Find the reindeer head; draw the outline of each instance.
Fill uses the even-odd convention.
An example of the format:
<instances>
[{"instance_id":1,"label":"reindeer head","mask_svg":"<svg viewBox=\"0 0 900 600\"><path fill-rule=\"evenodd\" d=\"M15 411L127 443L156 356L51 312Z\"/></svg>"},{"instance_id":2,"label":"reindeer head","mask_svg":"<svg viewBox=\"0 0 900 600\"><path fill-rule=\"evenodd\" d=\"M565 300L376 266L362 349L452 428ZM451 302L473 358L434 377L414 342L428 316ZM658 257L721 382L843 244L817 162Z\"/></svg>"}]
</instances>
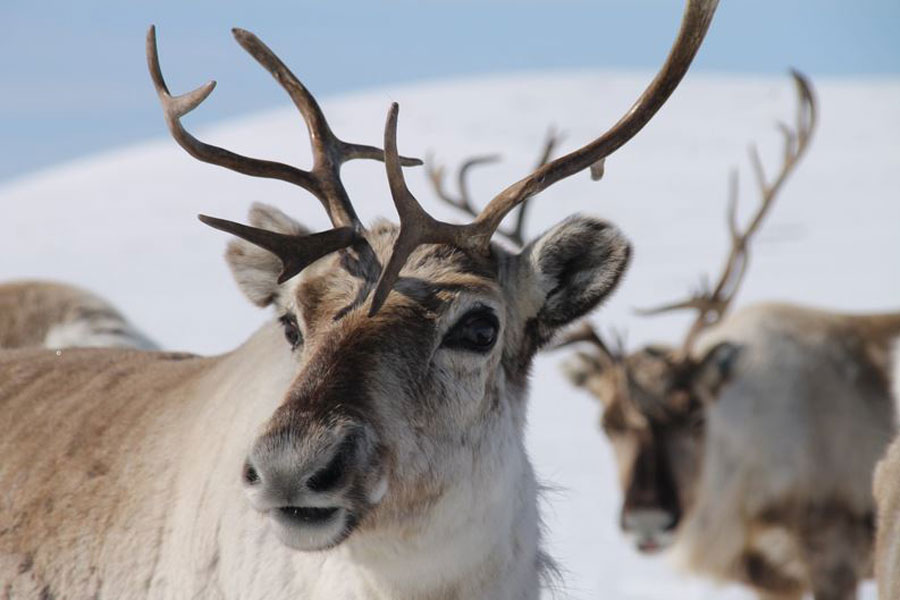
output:
<instances>
[{"instance_id":1,"label":"reindeer head","mask_svg":"<svg viewBox=\"0 0 900 600\"><path fill-rule=\"evenodd\" d=\"M640 551L656 552L672 542L682 515L692 506L694 491L701 473L706 416L730 378L740 371L741 347L726 340L696 352L695 347L700 333L721 320L731 304L746 271L750 239L757 230L782 185L806 149L815 124L816 108L811 86L802 75L793 72L799 98L796 128L780 125L786 140L781 171L772 182L767 182L755 150L750 151L763 201L747 227L742 232L736 223L737 179L732 176L731 199L728 214L732 245L721 276L713 287L704 286L687 300L640 312L645 315L692 307L698 314L680 347L653 345L626 355L621 346L611 349L587 323L567 334L557 346L580 342L592 344L594 352L579 351L564 367L572 383L589 391L602 405L601 425L613 446L624 497L620 520L621 528L633 538Z\"/></svg>"},{"instance_id":2,"label":"reindeer head","mask_svg":"<svg viewBox=\"0 0 900 600\"><path fill-rule=\"evenodd\" d=\"M607 351L605 345L597 352L580 351L565 362L564 369L574 385L584 388L596 398L602 407L601 426L613 447L623 499L619 525L634 541L639 550L650 553L663 549L671 543L682 516L691 505L702 462L706 412L734 371L740 355L740 347L725 342L712 348L700 358L686 357L677 349L665 346L649 346L627 355Z\"/></svg>"},{"instance_id":3,"label":"reindeer head","mask_svg":"<svg viewBox=\"0 0 900 600\"><path fill-rule=\"evenodd\" d=\"M335 228L314 235L277 209L259 204L251 210L249 226L203 216L203 222L239 237L229 245L227 260L241 289L256 305L273 307L285 330L285 351L295 355L296 370L286 395L249 450L242 476L251 505L270 517L277 535L288 546L302 550L322 550L339 544L354 532L421 531L430 513L447 505L462 513L475 503L505 503L509 497L498 494L531 470L523 449L526 379L534 355L558 329L592 310L614 289L629 259L629 244L613 225L595 218L571 216L514 254L490 242L505 215L556 181L595 165L631 137L648 121L683 76L709 24L715 2L696 0L689 3L673 56L631 111L612 129L583 148L547 164L497 195L469 225L444 224L427 214L405 186L401 166L419 164L397 152L397 105L391 107L385 129L384 150L345 142L334 135L316 101L279 59L251 33L235 29L236 40L284 86L309 126L314 165L308 172L279 163L249 158L198 141L178 121L212 92L212 83L179 97L170 97L160 71L153 29L148 35L148 62L173 137L194 157L250 175L282 179L303 187L320 200ZM383 160L401 225L380 222L367 229L358 220L339 176L341 163L358 158Z\"/></svg>"}]
</instances>

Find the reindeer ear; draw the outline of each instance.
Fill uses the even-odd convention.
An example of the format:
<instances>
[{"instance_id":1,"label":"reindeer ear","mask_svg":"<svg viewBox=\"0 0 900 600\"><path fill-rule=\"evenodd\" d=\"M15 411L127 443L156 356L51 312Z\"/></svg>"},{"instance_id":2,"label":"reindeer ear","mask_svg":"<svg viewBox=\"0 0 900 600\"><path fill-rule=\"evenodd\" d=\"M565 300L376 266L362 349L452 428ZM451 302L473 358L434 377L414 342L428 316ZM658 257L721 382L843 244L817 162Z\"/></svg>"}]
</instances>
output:
<instances>
[{"instance_id":1,"label":"reindeer ear","mask_svg":"<svg viewBox=\"0 0 900 600\"><path fill-rule=\"evenodd\" d=\"M738 361L743 350L742 346L728 341L719 343L710 349L697 365L694 377L695 384L708 394L709 398L715 399L723 385L727 383L735 374Z\"/></svg>"},{"instance_id":2,"label":"reindeer ear","mask_svg":"<svg viewBox=\"0 0 900 600\"><path fill-rule=\"evenodd\" d=\"M532 307L536 312L531 333L536 336L535 342L538 346L548 341L555 331L594 309L618 284L630 258L630 245L618 229L606 221L577 215L567 219L527 246L519 256L523 266L530 276L523 279L529 289L521 291L534 301Z\"/></svg>"},{"instance_id":3,"label":"reindeer ear","mask_svg":"<svg viewBox=\"0 0 900 600\"><path fill-rule=\"evenodd\" d=\"M282 271L282 264L279 258L269 252L238 237L229 242L226 253L226 260L240 289L251 302L262 307L270 305L276 298L279 289L278 278ZM261 203L254 203L249 211L248 218L249 224L255 227L284 234L307 235L309 231L293 219L277 208Z\"/></svg>"},{"instance_id":4,"label":"reindeer ear","mask_svg":"<svg viewBox=\"0 0 900 600\"><path fill-rule=\"evenodd\" d=\"M606 365L598 357L582 351L579 351L567 358L561 363L561 367L564 373L572 384L577 387L589 387L589 383L592 378L599 375L604 372Z\"/></svg>"}]
</instances>

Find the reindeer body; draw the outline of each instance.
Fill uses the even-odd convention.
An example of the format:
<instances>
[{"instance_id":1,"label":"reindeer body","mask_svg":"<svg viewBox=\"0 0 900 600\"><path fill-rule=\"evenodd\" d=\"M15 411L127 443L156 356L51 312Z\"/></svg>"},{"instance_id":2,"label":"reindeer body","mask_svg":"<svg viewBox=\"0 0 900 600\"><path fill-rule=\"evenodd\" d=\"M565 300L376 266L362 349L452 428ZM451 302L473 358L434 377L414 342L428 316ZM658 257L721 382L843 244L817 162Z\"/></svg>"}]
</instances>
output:
<instances>
[{"instance_id":1,"label":"reindeer body","mask_svg":"<svg viewBox=\"0 0 900 600\"><path fill-rule=\"evenodd\" d=\"M149 350L156 349L156 345L127 321L121 313L108 302L92 293L64 283L41 281L18 281L0 284L0 348L16 348L39 347L51 348L86 347L116 347Z\"/></svg>"},{"instance_id":2,"label":"reindeer body","mask_svg":"<svg viewBox=\"0 0 900 600\"><path fill-rule=\"evenodd\" d=\"M269 324L235 352L215 358L124 351L0 352L1 455L0 574L7 596L124 598L163 597L438 600L478 598L525 600L536 599L548 564L540 548L537 484L523 444L528 373L535 354L563 327L594 309L617 285L630 257L630 245L614 226L597 219L572 215L514 254L490 242L505 216L554 183L588 168L598 176L605 158L635 135L654 115L687 71L715 12L717 0L688 0L679 34L662 69L624 117L594 141L535 170L496 195L469 225L446 223L429 216L405 185L402 167L421 163L398 155L396 103L388 112L383 149L338 139L312 95L275 54L249 31L234 29L235 38L284 88L307 123L314 157L310 170L249 157L198 141L179 121L212 93L214 81L180 96L171 95L162 75L153 26L147 34L147 64L172 137L193 157L246 174L283 180L307 190L321 202L334 228L314 234L271 205L253 205L248 225L200 215L202 222L235 235L225 256L240 288L254 305L274 308L284 336ZM358 218L339 175L342 163L357 159L382 160L401 225L380 222L367 229Z\"/></svg>"},{"instance_id":3,"label":"reindeer body","mask_svg":"<svg viewBox=\"0 0 900 600\"><path fill-rule=\"evenodd\" d=\"M702 333L688 358L665 346L650 346L610 362L581 352L566 365L575 384L586 388L603 403L603 426L615 450L624 496L621 524L642 551L657 551L670 544L681 565L700 574L750 585L765 598L797 599L810 590L817 600L854 598L858 579L869 576L875 527L871 489L873 468L895 432L897 404L891 389L893 340L900 334L900 314L847 315L787 304L759 304L737 311Z\"/></svg>"},{"instance_id":4,"label":"reindeer body","mask_svg":"<svg viewBox=\"0 0 900 600\"><path fill-rule=\"evenodd\" d=\"M879 599L891 599L900 597L900 436L891 445L885 455L877 466L874 479L874 494L877 506L877 531L874 561L874 567L878 588ZM900 381L895 381L896 389L900 389ZM896 392L900 398L900 393Z\"/></svg>"},{"instance_id":5,"label":"reindeer body","mask_svg":"<svg viewBox=\"0 0 900 600\"><path fill-rule=\"evenodd\" d=\"M0 355L0 422L5 433L0 440L0 485L6 490L0 515L0 578L11 597L97 598L176 597L269 598L537 598L546 559L539 549L537 485L521 439L525 419L524 372L489 388L486 396L453 422L420 424L432 434L462 436L458 443L424 437L413 439L401 424L385 424L384 436L404 439L387 441L390 470L420 473L404 487L402 476L390 476L383 495L345 543L315 552L300 552L286 546L272 533L269 519L248 505L240 477L250 447L290 391L298 365L277 324L268 324L236 351L214 358L121 350L5 351ZM413 256L434 285L437 274L425 255L447 258L439 246ZM337 280L326 287L340 301L353 302L356 289ZM350 314L337 326L354 329L369 319ZM402 397L409 393L384 380L382 393ZM394 297L383 310L387 315L409 303ZM445 271L444 276L474 284L459 272ZM525 366L512 354L509 374ZM413 411L398 404L382 412ZM304 290L318 289L309 275ZM334 265L309 271L334 273ZM395 229L381 228L380 233L393 236ZM438 379L438 386L458 384Z\"/></svg>"},{"instance_id":6,"label":"reindeer body","mask_svg":"<svg viewBox=\"0 0 900 600\"><path fill-rule=\"evenodd\" d=\"M794 71L799 101L794 127L779 123L784 142L781 164L773 178L767 177L756 149L751 146L751 160L761 203L743 228L737 221L737 170L732 173L727 225L732 244L716 283L703 283L689 298L640 312L646 315L690 308L697 313L680 347L653 344L628 354L620 347L613 352L589 325L568 335L564 343L591 342L597 353L579 352L567 366L573 384L588 389L603 405L602 425L614 447L624 498L620 524L642 552L654 552L675 543L684 565L698 572L751 585L764 598L797 599L810 590L816 600L853 600L859 580L870 574L875 521L871 488L873 467L894 434L897 408L891 388L893 339L900 335L900 314L849 315L784 304L761 304L727 314L748 268L750 244L783 186L807 150L817 122L817 104L810 80Z\"/></svg>"},{"instance_id":7,"label":"reindeer body","mask_svg":"<svg viewBox=\"0 0 900 600\"><path fill-rule=\"evenodd\" d=\"M900 333L900 315L850 316L783 304L762 304L743 309L706 332L697 344L700 354L724 341L742 348L730 379L706 414L707 424L701 474L678 540L688 566L718 577L741 580L772 592L798 593L801 589L821 590L826 578L834 589L855 590L856 580L869 572L873 532L872 469L895 432L896 404L891 392L891 337Z\"/></svg>"}]
</instances>

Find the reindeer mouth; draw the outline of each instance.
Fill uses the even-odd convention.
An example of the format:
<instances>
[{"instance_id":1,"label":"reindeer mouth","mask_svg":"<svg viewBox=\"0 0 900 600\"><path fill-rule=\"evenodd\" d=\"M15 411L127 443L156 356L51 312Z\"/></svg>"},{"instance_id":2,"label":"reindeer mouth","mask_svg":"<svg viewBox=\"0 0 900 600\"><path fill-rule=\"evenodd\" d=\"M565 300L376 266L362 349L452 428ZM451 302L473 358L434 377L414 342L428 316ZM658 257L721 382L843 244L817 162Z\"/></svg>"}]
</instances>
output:
<instances>
[{"instance_id":1,"label":"reindeer mouth","mask_svg":"<svg viewBox=\"0 0 900 600\"><path fill-rule=\"evenodd\" d=\"M289 505L277 507L266 511L274 524L274 531L281 542L293 549L303 551L318 551L330 549L344 541L355 528L356 520L354 513L347 508L338 506L326 507L300 506Z\"/></svg>"},{"instance_id":2,"label":"reindeer mouth","mask_svg":"<svg viewBox=\"0 0 900 600\"><path fill-rule=\"evenodd\" d=\"M304 525L304 526L325 524L331 521L339 511L339 507L313 507L285 506L277 509L278 516L278 520L293 525Z\"/></svg>"},{"instance_id":3,"label":"reindeer mouth","mask_svg":"<svg viewBox=\"0 0 900 600\"><path fill-rule=\"evenodd\" d=\"M665 546L664 544L652 538L645 538L638 540L636 544L639 551L646 554L655 554L663 550Z\"/></svg>"},{"instance_id":4,"label":"reindeer mouth","mask_svg":"<svg viewBox=\"0 0 900 600\"><path fill-rule=\"evenodd\" d=\"M651 555L659 553L669 548L674 543L674 536L669 532L661 532L657 533L646 533L636 535L634 542L637 549L644 554Z\"/></svg>"}]
</instances>

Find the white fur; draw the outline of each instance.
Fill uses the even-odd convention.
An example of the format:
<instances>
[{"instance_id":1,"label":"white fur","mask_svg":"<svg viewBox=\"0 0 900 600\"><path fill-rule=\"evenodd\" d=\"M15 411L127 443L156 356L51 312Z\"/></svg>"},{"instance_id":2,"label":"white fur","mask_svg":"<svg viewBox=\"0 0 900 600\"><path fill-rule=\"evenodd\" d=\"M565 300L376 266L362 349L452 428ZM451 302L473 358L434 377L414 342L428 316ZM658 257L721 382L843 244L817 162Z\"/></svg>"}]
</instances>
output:
<instances>
[{"instance_id":1,"label":"white fur","mask_svg":"<svg viewBox=\"0 0 900 600\"><path fill-rule=\"evenodd\" d=\"M123 320L113 319L92 319L90 320L78 320L56 324L50 327L43 341L44 348L55 349L75 347L106 347L133 348L143 350L158 350L157 344Z\"/></svg>"},{"instance_id":2,"label":"white fur","mask_svg":"<svg viewBox=\"0 0 900 600\"><path fill-rule=\"evenodd\" d=\"M49 361L84 360L65 364L77 378L98 360L103 363L81 389L48 389L33 403L27 393L11 398L31 413L15 417L30 428L22 436L33 440L38 429L60 446L39 452L41 482L59 475L58 457L70 448L84 448L79 422L102 422L101 432L126 430L123 437L98 435L86 468L92 470L94 456L103 456L108 480L93 478L93 485L114 484L112 493L84 493L83 469L49 489L33 486L16 491L11 514L31 515L45 494L72 499L72 514L80 516L108 503L100 519L70 519L65 526L82 541L76 549L35 558L35 572L49 572L48 588L114 597L206 597L328 599L535 600L548 561L541 551L536 479L524 447L527 371L538 341L529 325L538 320L545 336L597 305L613 287L627 260L627 242L615 229L589 218L570 219L550 233L558 243L522 257L498 252L496 277L478 276L424 247L405 273L454 291L445 310L415 315L424 323L403 322L404 296L392 296L383 310L395 314L370 318L361 306L338 320L333 316L358 294L358 279L337 266L340 255L325 256L282 287L274 283L279 270L239 242L231 244L228 259L243 290L260 304L274 304L280 316L290 309L307 336L291 348L279 323L265 326L235 352L208 359L137 353L69 353ZM492 307L500 324L495 344L481 349L442 344L443 334L475 303ZM344 439L357 444L347 488L297 489L333 457ZM289 530L272 509L300 506L347 509L317 527L307 518ZM39 410L52 400L93 412L63 431ZM371 232L370 242L384 263L397 231L382 225ZM355 378L360 367L360 378L342 383L364 394L364 411L351 411L333 377ZM422 326L414 357L400 344L385 343L403 327ZM0 579L7 573L26 586L35 584L0 549ZM121 406L149 408L126 426L107 415ZM527 289L547 264L558 282L546 289ZM35 525L40 541L27 530L28 544L56 545L58 538ZM246 271L268 272L269 283L265 290L241 278ZM339 431L346 421L354 432L372 430L369 446ZM359 518L356 529L343 531L349 503ZM0 454L23 440L0 438ZM363 355L353 354L353 343L367 342ZM30 374L39 385L47 368ZM36 461L19 454L33 471ZM359 507L361 495L375 506ZM255 220L268 218L258 205ZM376 444L386 457L373 459ZM0 541L12 539L10 526Z\"/></svg>"},{"instance_id":3,"label":"white fur","mask_svg":"<svg viewBox=\"0 0 900 600\"><path fill-rule=\"evenodd\" d=\"M707 413L707 438L696 502L682 526L677 554L682 562L708 574L725 578L745 548L757 547L780 564L796 558L772 531L753 539L748 528L757 514L769 507L790 506L792 502L838 501L861 516L872 509L872 468L894 433L894 409L879 396L866 397L856 385L853 366L833 357L834 348L823 329L805 326L804 317L796 308L760 305L742 310L705 335L696 351L701 355L718 342L727 340L744 346L733 378Z\"/></svg>"},{"instance_id":4,"label":"white fur","mask_svg":"<svg viewBox=\"0 0 900 600\"><path fill-rule=\"evenodd\" d=\"M228 590L221 597L328 599L476 598L523 599L539 597L539 573L528 549L538 545L537 485L518 434L510 424L495 434L492 451L512 457L448 492L413 528L404 527L402 532L357 532L339 547L325 552L297 552L282 545L262 516L250 509L236 477L258 425L267 419L288 384L284 374L291 371L279 330L269 325L242 348L227 358L208 378L219 396L197 417L198 442L189 449L192 457L178 481L167 532L149 593L155 597L191 596L212 589ZM390 494L385 482L376 487L377 494ZM215 569L198 569L198 565L214 562ZM216 436L202 435L200 431L216 431ZM223 414L221 406L235 407ZM254 356L252 370L247 357Z\"/></svg>"}]
</instances>

